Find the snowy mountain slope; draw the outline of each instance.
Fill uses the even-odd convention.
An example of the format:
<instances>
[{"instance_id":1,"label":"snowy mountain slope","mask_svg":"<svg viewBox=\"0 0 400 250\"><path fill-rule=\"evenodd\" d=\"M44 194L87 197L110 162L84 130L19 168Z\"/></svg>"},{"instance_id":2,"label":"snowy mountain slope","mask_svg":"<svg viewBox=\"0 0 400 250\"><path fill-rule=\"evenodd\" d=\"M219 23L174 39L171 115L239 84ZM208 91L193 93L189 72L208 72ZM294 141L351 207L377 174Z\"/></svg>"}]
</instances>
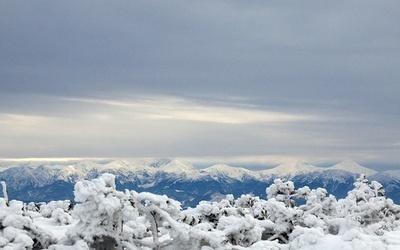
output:
<instances>
[{"instance_id":1,"label":"snowy mountain slope","mask_svg":"<svg viewBox=\"0 0 400 250\"><path fill-rule=\"evenodd\" d=\"M396 178L400 180L400 170L387 170L383 172L383 173Z\"/></svg>"},{"instance_id":2,"label":"snowy mountain slope","mask_svg":"<svg viewBox=\"0 0 400 250\"><path fill-rule=\"evenodd\" d=\"M109 169L107 170L115 169L113 170L122 169L127 169L134 170L143 168L146 165L135 162L129 162L128 160L122 159L120 160L115 160L101 166L100 168L103 169Z\"/></svg>"},{"instance_id":3,"label":"snowy mountain slope","mask_svg":"<svg viewBox=\"0 0 400 250\"><path fill-rule=\"evenodd\" d=\"M153 175L159 172L164 172L179 175L184 174L188 177L193 178L208 174L216 176L222 176L240 180L245 176L257 179L263 179L273 177L292 177L301 174L336 169L347 171L352 173L372 175L378 172L362 166L354 162L349 161L345 161L328 168L322 168L316 167L305 162L290 162L281 164L274 168L258 171L252 171L247 169L236 167L232 167L225 164L219 164L200 170L196 168L189 162L183 160L160 158L140 158L138 159L123 159L104 161L100 163L95 161L88 160L78 161L52 162L48 161L44 162L23 162L19 163L15 162L8 167L20 167L24 166L33 169L40 167L52 169L59 169L64 176L73 175L77 175L83 177L91 171L96 171L100 172L109 171L119 171L123 173L145 173ZM7 164L2 163L0 167L5 170L8 169ZM387 173L396 175L395 171Z\"/></svg>"},{"instance_id":4,"label":"snowy mountain slope","mask_svg":"<svg viewBox=\"0 0 400 250\"><path fill-rule=\"evenodd\" d=\"M167 164L160 167L159 170L170 174L173 174L181 176L182 175L187 178L192 179L198 178L202 176L203 176L198 169L197 169L190 163L186 161L174 159L175 160L172 160Z\"/></svg>"},{"instance_id":5,"label":"snowy mountain slope","mask_svg":"<svg viewBox=\"0 0 400 250\"><path fill-rule=\"evenodd\" d=\"M61 165L49 166L49 168L52 168L57 169L61 171L61 174L58 179L60 180L67 181L71 180L71 179L75 181L79 180L83 180L87 176L89 172L99 168L103 165L101 164L87 160L73 164L70 164L66 166Z\"/></svg>"},{"instance_id":6,"label":"snowy mountain slope","mask_svg":"<svg viewBox=\"0 0 400 250\"><path fill-rule=\"evenodd\" d=\"M59 169L50 169L43 166L38 166L40 167L35 168L24 166L20 167L15 167L7 169L0 173L0 180L4 180L11 189L19 190L24 188L26 186L39 187L50 184L57 180L61 174Z\"/></svg>"},{"instance_id":7,"label":"snowy mountain slope","mask_svg":"<svg viewBox=\"0 0 400 250\"><path fill-rule=\"evenodd\" d=\"M162 173L179 176L183 178L187 178L192 179L199 178L203 175L192 164L188 162L183 160L173 159L152 159L139 159L117 160L113 161L109 163L95 169L99 172L109 172L118 173L118 175L135 175L140 177L143 176L147 177L156 175Z\"/></svg>"},{"instance_id":8,"label":"snowy mountain slope","mask_svg":"<svg viewBox=\"0 0 400 250\"><path fill-rule=\"evenodd\" d=\"M352 173L359 174L365 174L365 175L369 176L373 175L377 173L377 171L364 167L357 163L352 161L344 161L342 162L337 164L327 169L335 169L344 170Z\"/></svg>"},{"instance_id":9,"label":"snowy mountain slope","mask_svg":"<svg viewBox=\"0 0 400 250\"><path fill-rule=\"evenodd\" d=\"M241 181L245 179L246 178L253 178L258 180L259 176L258 172L252 171L247 169L236 167L232 167L225 164L218 164L201 170L202 173L208 174L214 177L222 178L226 178L226 177Z\"/></svg>"},{"instance_id":10,"label":"snowy mountain slope","mask_svg":"<svg viewBox=\"0 0 400 250\"><path fill-rule=\"evenodd\" d=\"M322 169L309 164L305 162L287 162L289 163L284 163L274 168L260 171L260 176L267 177L275 176L280 177L293 177L299 174L304 174L319 171L323 170Z\"/></svg>"}]
</instances>

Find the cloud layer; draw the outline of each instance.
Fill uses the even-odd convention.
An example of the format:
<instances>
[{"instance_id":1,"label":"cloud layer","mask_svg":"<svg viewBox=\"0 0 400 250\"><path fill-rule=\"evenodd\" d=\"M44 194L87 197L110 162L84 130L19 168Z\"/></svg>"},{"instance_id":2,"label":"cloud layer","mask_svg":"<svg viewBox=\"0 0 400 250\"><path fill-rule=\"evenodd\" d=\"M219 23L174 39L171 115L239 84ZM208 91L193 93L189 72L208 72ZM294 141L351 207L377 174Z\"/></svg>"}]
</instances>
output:
<instances>
[{"instance_id":1,"label":"cloud layer","mask_svg":"<svg viewBox=\"0 0 400 250\"><path fill-rule=\"evenodd\" d=\"M158 2L144 1L116 3L83 1L73 5L61 2L42 1L38 2L1 2L0 8L0 157L109 157L168 156L246 160L255 159L262 163L290 159L324 162L335 162L345 159L386 164L399 163L400 88L399 79L400 34L398 30L400 4L370 1L356 2L285 3L208 1L193 2L179 1Z\"/></svg>"}]
</instances>

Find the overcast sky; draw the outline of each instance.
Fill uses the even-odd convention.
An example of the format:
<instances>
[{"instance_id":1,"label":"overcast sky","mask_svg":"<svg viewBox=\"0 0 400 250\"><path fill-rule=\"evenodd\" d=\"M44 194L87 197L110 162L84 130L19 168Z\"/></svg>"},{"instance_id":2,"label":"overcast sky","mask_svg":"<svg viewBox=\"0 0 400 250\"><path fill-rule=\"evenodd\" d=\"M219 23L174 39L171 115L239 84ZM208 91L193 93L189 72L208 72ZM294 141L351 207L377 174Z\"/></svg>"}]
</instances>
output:
<instances>
[{"instance_id":1,"label":"overcast sky","mask_svg":"<svg viewBox=\"0 0 400 250\"><path fill-rule=\"evenodd\" d=\"M376 166L400 166L400 3L395 1L145 1L0 1L0 158L49 157L180 157L196 162L209 161L259 165L271 165L290 160L300 160L315 164L326 164L349 160Z\"/></svg>"}]
</instances>

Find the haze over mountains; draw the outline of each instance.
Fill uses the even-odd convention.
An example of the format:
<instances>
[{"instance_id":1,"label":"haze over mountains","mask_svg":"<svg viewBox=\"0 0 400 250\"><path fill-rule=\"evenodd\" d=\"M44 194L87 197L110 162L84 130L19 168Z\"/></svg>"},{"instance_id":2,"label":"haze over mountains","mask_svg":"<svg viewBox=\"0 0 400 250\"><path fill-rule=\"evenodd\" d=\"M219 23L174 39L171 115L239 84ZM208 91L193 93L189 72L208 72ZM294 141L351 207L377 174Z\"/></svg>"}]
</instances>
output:
<instances>
[{"instance_id":1,"label":"haze over mountains","mask_svg":"<svg viewBox=\"0 0 400 250\"><path fill-rule=\"evenodd\" d=\"M400 172L394 170L386 171L380 173L351 161L345 161L330 167L324 168L311 165L305 162L292 162L284 163L274 168L257 171L221 164L214 165L203 169L196 168L189 162L183 160L162 158L149 158L145 159L92 160L28 161L0 161L0 180L5 181L11 198L19 199L25 201L46 201L58 199L73 199L73 185L79 180L95 178L105 172L116 174L118 190L131 189L139 191L147 191L159 194L165 194L181 202L185 206L193 206L202 200L216 199L227 194L238 196L245 193L250 193L265 198L265 190L277 177L293 181L296 186L324 187L338 198L345 197L348 191L352 189L354 180L361 174L365 174L371 180L377 180L383 184L387 191L387 195L397 203L400 203Z\"/></svg>"}]
</instances>

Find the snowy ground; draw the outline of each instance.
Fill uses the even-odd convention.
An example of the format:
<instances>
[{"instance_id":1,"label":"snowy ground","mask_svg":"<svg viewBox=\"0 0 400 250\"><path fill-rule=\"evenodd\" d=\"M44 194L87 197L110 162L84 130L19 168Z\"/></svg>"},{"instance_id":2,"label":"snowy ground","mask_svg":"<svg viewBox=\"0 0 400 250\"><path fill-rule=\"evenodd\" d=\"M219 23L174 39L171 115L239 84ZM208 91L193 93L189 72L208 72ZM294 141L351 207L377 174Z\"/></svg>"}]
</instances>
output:
<instances>
[{"instance_id":1,"label":"snowy ground","mask_svg":"<svg viewBox=\"0 0 400 250\"><path fill-rule=\"evenodd\" d=\"M386 232L381 236L367 234L363 233L356 229L351 230L342 235L326 235L319 231L311 231L307 234L303 233L302 237L298 237L296 241L289 244L280 244L276 242L266 241L259 241L251 246L246 248L236 248L239 249L292 249L317 250L364 250L373 249L380 250L384 249L389 250L396 250L400 249L400 228L398 228L393 230L395 231ZM39 217L34 219L34 224L38 225L51 233L56 238L58 242L64 238L68 229L72 229L76 224L76 222L70 225L61 226L52 218L47 218ZM207 246L202 248L207 249Z\"/></svg>"},{"instance_id":2,"label":"snowy ground","mask_svg":"<svg viewBox=\"0 0 400 250\"><path fill-rule=\"evenodd\" d=\"M356 181L354 190L350 191L345 199L338 200L321 188L311 190L307 187L296 189L290 181L286 182L278 179L266 190L268 201L249 195L243 195L235 199L231 194L218 202L203 201L196 207L183 210L178 202L167 197L144 192L140 193L128 190L124 192L116 191L114 175L105 174L98 179L78 182L75 187L75 206L69 201L55 201L45 204L25 204L19 201L9 201L4 191L4 198L0 198L0 249L51 249L55 250L76 249L235 249L311 249L337 250L400 249L400 207L384 196L385 192L379 183L366 180L363 176ZM305 200L305 204L300 206L294 204L293 198Z\"/></svg>"}]
</instances>

